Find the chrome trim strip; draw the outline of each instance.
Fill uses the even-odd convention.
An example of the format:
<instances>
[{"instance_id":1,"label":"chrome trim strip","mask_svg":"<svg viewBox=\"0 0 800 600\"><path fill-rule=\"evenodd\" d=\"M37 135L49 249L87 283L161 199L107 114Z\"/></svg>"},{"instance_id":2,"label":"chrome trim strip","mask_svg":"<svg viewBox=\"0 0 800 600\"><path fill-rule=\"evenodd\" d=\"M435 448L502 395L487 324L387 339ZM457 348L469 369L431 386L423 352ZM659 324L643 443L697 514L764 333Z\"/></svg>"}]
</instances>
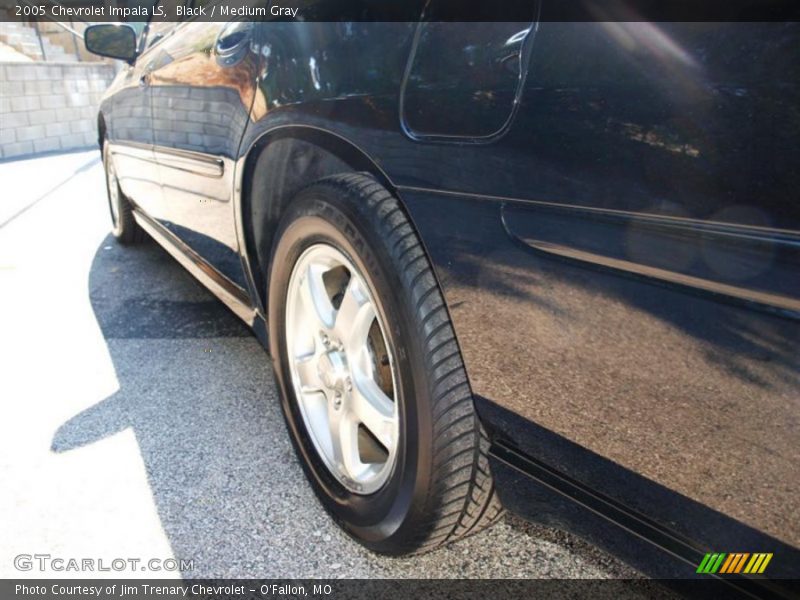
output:
<instances>
[{"instance_id":1,"label":"chrome trim strip","mask_svg":"<svg viewBox=\"0 0 800 600\"><path fill-rule=\"evenodd\" d=\"M125 148L144 151L151 152L153 148L152 144L145 144L140 142L130 141L121 142L109 140L109 145L112 149L115 148L119 149L121 148Z\"/></svg>"},{"instance_id":2,"label":"chrome trim strip","mask_svg":"<svg viewBox=\"0 0 800 600\"><path fill-rule=\"evenodd\" d=\"M162 166L203 176L217 178L221 178L224 173L224 162L221 157L199 152L173 148L157 145L153 145L153 152L157 163Z\"/></svg>"},{"instance_id":3,"label":"chrome trim strip","mask_svg":"<svg viewBox=\"0 0 800 600\"><path fill-rule=\"evenodd\" d=\"M152 146L135 142L127 142L123 143L113 142L109 142L109 150L112 156L123 156L131 159L138 160L152 164L156 164Z\"/></svg>"},{"instance_id":4,"label":"chrome trim strip","mask_svg":"<svg viewBox=\"0 0 800 600\"><path fill-rule=\"evenodd\" d=\"M793 318L800 316L800 299L779 293L752 289L723 282L708 280L691 275L639 263L537 238L516 232L507 219L509 209L520 207L557 211L574 218L606 219L612 222L634 224L665 230L699 239L711 239L721 242L757 244L794 253L800 248L800 232L789 230L721 222L707 221L685 217L673 217L628 211L532 200L524 200L479 194L401 185L396 188L400 192L422 193L498 202L500 209L500 218L503 228L510 237L531 250L626 276L639 277L655 282L681 287L687 290L734 302L744 302L768 311Z\"/></svg>"},{"instance_id":5,"label":"chrome trim strip","mask_svg":"<svg viewBox=\"0 0 800 600\"><path fill-rule=\"evenodd\" d=\"M162 166L208 177L221 178L224 174L224 162L221 157L199 152L156 145L143 144L138 142L128 141L124 142L109 142L111 154L120 154L131 158L153 162Z\"/></svg>"},{"instance_id":6,"label":"chrome trim strip","mask_svg":"<svg viewBox=\"0 0 800 600\"><path fill-rule=\"evenodd\" d=\"M719 281L707 279L684 273L602 254L568 245L544 240L516 232L508 221L506 208L512 205L504 203L501 210L501 222L507 234L513 239L533 250L621 274L669 284L716 297L742 301L788 316L800 316L800 300L783 294L749 288ZM795 247L793 242L761 235L735 235L735 229L743 229L732 225L730 229L706 228L704 221L693 227L685 218L683 223L662 223L659 218L643 218L634 213L626 215L629 222L657 227L662 226L674 232L681 232L696 238L703 236L707 239L732 237L742 243L760 243L775 247L782 245ZM614 215L613 221L624 222L619 215Z\"/></svg>"},{"instance_id":7,"label":"chrome trim strip","mask_svg":"<svg viewBox=\"0 0 800 600\"><path fill-rule=\"evenodd\" d=\"M569 247L564 245L527 238L517 238L528 246L536 250L566 258L648 278L699 290L713 294L727 296L800 314L800 301L791 297L773 293L754 290L714 281L629 261L610 257Z\"/></svg>"}]
</instances>

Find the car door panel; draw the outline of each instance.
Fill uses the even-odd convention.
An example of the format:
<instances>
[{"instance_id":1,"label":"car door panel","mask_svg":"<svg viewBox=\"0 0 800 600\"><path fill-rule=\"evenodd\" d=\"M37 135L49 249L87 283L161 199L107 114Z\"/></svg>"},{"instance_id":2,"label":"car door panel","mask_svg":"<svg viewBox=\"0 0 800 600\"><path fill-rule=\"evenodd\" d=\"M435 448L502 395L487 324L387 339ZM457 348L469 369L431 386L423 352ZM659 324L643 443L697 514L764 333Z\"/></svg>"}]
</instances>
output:
<instances>
[{"instance_id":1,"label":"car door panel","mask_svg":"<svg viewBox=\"0 0 800 600\"><path fill-rule=\"evenodd\" d=\"M149 89L147 85L146 57L140 57L134 65L125 66L109 91L108 99L101 107L112 158L121 188L126 195L138 206L148 212L159 212L161 191L158 179L158 172L153 153L152 115Z\"/></svg>"},{"instance_id":2,"label":"car door panel","mask_svg":"<svg viewBox=\"0 0 800 600\"><path fill-rule=\"evenodd\" d=\"M314 132L303 144L283 142L295 170L309 169L306 148L319 140L346 140L352 154L376 159L357 162L359 171L376 165L403 201L425 245L440 281L479 409L497 447L512 449L642 522L653 523L686 546L698 550L775 552L770 574L796 576L800 530L798 434L800 430L800 293L797 276L800 233L797 158L800 36L797 24L540 23L534 37L521 26L531 58L519 95L502 83L495 98L515 96L517 107L480 92L473 106L446 103L447 95L413 70L414 24L271 23L269 65L260 78L254 50L216 61L211 34L202 38L204 51L170 46L154 76L155 142L164 193L172 200L166 224L216 268L236 276L231 198L233 166L243 130L246 148L277 127L290 125ZM535 499L515 509L558 526L552 509ZM259 82L254 101L231 73ZM417 86L401 89L404 64ZM204 24L219 37L221 24ZM478 80L468 91L484 92Z\"/></svg>"},{"instance_id":3,"label":"car door panel","mask_svg":"<svg viewBox=\"0 0 800 600\"><path fill-rule=\"evenodd\" d=\"M252 34L254 29L251 23L213 23L192 21L179 25L173 34L161 43L151 73L154 125L154 147L166 209L163 224L225 276L242 288L245 284L239 256L232 199L235 167L240 142L249 119L260 61Z\"/></svg>"},{"instance_id":4,"label":"car door panel","mask_svg":"<svg viewBox=\"0 0 800 600\"><path fill-rule=\"evenodd\" d=\"M800 431L800 316L798 171L790 164L797 155L800 32L795 24L541 23L536 33L522 103L507 134L489 146L449 145L441 139L417 153L414 167L387 165L426 243L442 282L474 391L497 439L704 548L777 549L772 573L796 576L800 515L795 483L800 477L797 440Z\"/></svg>"}]
</instances>

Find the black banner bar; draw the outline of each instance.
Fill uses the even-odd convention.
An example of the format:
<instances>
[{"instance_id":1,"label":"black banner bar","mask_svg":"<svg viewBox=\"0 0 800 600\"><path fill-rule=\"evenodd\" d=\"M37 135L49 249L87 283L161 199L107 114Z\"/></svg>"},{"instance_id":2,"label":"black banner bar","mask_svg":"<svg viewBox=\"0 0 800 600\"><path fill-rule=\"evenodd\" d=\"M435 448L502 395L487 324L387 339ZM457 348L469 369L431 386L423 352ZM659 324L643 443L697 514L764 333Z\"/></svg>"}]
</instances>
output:
<instances>
[{"instance_id":1,"label":"black banner bar","mask_svg":"<svg viewBox=\"0 0 800 600\"><path fill-rule=\"evenodd\" d=\"M751 598L755 596L738 592L724 580L710 577L703 579L681 580L655 580L643 579L609 580L399 580L249 579L8 579L0 581L0 598L7 600L73 600L106 599L133 600L253 600L282 599L327 600L377 600L401 598L461 600L491 598L510 600L518 598L563 598L609 600L662 600L684 597L699 598ZM783 580L777 593L770 591L769 585L755 597L794 597L798 589L796 581Z\"/></svg>"},{"instance_id":2,"label":"black banner bar","mask_svg":"<svg viewBox=\"0 0 800 600\"><path fill-rule=\"evenodd\" d=\"M151 20L173 22L191 19L203 21L225 21L242 19L256 21L273 21L324 22L417 21L469 22L484 21L523 22L537 19L541 22L617 21L622 22L738 22L767 21L773 22L800 21L800 3L796 0L496 0L481 2L462 0L187 0L183 2L155 2L151 0L0 0L0 21L82 20L92 22L143 21Z\"/></svg>"}]
</instances>

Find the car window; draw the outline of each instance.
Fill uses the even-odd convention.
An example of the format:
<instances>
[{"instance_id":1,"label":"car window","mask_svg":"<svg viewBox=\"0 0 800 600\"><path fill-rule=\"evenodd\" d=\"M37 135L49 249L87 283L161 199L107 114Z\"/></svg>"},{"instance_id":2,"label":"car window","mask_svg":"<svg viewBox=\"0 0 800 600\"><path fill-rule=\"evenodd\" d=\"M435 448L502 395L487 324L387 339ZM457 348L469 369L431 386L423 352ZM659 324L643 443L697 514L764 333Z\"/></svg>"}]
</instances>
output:
<instances>
[{"instance_id":1,"label":"car window","mask_svg":"<svg viewBox=\"0 0 800 600\"><path fill-rule=\"evenodd\" d=\"M151 20L145 30L143 35L144 39L140 43L140 53L152 47L167 36L179 23L167 21L153 21ZM191 0L158 0L154 4L154 13L158 14L157 8L161 7L164 13L170 15L175 14L178 6L187 6Z\"/></svg>"}]
</instances>

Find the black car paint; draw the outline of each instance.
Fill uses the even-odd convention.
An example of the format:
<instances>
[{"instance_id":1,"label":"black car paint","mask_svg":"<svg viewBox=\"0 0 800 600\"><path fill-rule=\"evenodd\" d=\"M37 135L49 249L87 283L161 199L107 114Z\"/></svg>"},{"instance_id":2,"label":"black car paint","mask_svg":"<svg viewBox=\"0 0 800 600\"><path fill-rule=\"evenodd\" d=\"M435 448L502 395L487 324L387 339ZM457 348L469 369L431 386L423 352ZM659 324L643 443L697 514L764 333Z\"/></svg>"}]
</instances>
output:
<instances>
[{"instance_id":1,"label":"black car paint","mask_svg":"<svg viewBox=\"0 0 800 600\"><path fill-rule=\"evenodd\" d=\"M101 130L111 144L122 188L136 202L138 221L250 324L264 342L264 282L275 223L294 192L312 179L343 170L367 170L398 195L416 226L442 286L482 419L493 435L495 475L504 504L530 518L579 532L654 575L691 578L704 551L774 552L769 577L800 576L800 444L800 276L799 148L800 129L800 26L793 24L534 23L528 24L254 23L233 57L224 53L225 23L182 22L120 74L101 105ZM413 53L432 38L442 45L441 55ZM431 77L440 63L449 69L440 83ZM662 561L646 558L656 549L667 550Z\"/></svg>"}]
</instances>

